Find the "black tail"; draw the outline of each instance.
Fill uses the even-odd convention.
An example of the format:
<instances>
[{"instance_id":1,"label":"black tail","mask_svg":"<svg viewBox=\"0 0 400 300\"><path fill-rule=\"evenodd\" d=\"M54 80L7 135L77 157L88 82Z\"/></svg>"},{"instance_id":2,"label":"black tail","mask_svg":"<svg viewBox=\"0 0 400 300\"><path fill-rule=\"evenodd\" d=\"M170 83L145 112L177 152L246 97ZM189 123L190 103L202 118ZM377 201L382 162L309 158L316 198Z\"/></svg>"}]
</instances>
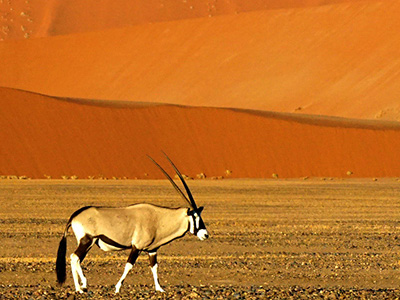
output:
<instances>
[{"instance_id":1,"label":"black tail","mask_svg":"<svg viewBox=\"0 0 400 300\"><path fill-rule=\"evenodd\" d=\"M57 281L59 284L63 284L65 282L66 278L66 260L67 240L66 235L65 233L59 244L59 248L58 248L56 264Z\"/></svg>"}]
</instances>

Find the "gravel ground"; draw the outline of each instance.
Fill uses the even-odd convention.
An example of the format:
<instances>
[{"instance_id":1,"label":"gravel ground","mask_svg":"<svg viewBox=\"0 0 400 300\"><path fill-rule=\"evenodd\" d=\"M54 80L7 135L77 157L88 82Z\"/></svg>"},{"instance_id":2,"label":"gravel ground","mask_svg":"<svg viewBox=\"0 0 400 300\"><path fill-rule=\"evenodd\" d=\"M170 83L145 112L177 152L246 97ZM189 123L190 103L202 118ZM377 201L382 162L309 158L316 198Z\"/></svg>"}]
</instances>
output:
<instances>
[{"instance_id":1,"label":"gravel ground","mask_svg":"<svg viewBox=\"0 0 400 300\"><path fill-rule=\"evenodd\" d=\"M167 293L155 293L147 256L141 255L125 282L120 294L114 295L114 285L121 276L129 251L105 253L94 246L81 266L88 280L88 291L82 295L75 295L69 267L66 285L59 287L55 281L55 258L59 241L66 222L71 214L78 208L87 205L117 206L141 202L172 206L181 204L167 181L96 182L61 182L47 181L17 182L0 182L0 299L378 299L398 299L400 295L400 237L397 232L400 225L400 185L396 180L377 181L264 181L260 180L192 181L190 185L199 205L205 205L203 216L211 237L203 243L189 234L160 249L158 258L160 283ZM76 247L75 238L68 234L68 256Z\"/></svg>"},{"instance_id":2,"label":"gravel ground","mask_svg":"<svg viewBox=\"0 0 400 300\"><path fill-rule=\"evenodd\" d=\"M303 288L296 286L287 288L277 287L250 286L246 287L228 286L221 285L217 286L203 286L199 287L189 286L177 286L170 288L168 292L164 293L158 293L154 291L152 286L143 285L135 286L127 285L119 295L115 295L112 287L95 286L84 294L75 294L68 290L56 288L52 286L30 285L26 286L4 285L0 285L1 299L109 299L399 299L400 295L400 289L352 289L334 288L330 289L314 287Z\"/></svg>"}]
</instances>

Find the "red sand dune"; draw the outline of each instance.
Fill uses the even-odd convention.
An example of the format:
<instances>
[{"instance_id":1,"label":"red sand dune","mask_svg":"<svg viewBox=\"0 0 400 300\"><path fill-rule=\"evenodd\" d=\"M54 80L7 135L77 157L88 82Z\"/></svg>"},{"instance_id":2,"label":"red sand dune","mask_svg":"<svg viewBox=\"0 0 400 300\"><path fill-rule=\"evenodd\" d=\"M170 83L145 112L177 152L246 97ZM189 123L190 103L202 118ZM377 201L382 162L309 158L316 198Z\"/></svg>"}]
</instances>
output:
<instances>
[{"instance_id":1,"label":"red sand dune","mask_svg":"<svg viewBox=\"0 0 400 300\"><path fill-rule=\"evenodd\" d=\"M172 172L160 151L167 152L184 173L191 176L203 172L210 176L224 176L227 169L232 171L232 177L270 177L275 172L281 177L322 176L346 177L346 171L352 171L356 177L400 176L400 126L395 123L382 123L377 127L375 122L357 122L338 119L312 118L271 113L214 108L174 106L168 105L137 105L125 102L100 102L59 99L10 89L0 88L0 174L23 175L35 178L43 178L45 174L57 179L62 175L76 175L82 178L99 175L135 178L159 178L163 177L147 158L147 153L166 166L168 171Z\"/></svg>"},{"instance_id":2,"label":"red sand dune","mask_svg":"<svg viewBox=\"0 0 400 300\"><path fill-rule=\"evenodd\" d=\"M399 68L400 46L400 2L392 0L348 1L326 5L317 5L335 1L300 1L302 7L293 7L297 1L284 1L281 9L264 9L260 1L250 1L254 7L244 8L246 1L237 0L228 5L228 1L221 1L227 8L221 8L221 15L216 17L192 18L205 15L205 7L213 1L199 1L203 9L196 10L198 15L180 12L175 16L173 8L163 15L167 19L186 18L182 20L149 24L150 15L135 26L116 29L39 39L16 41L6 41L0 44L0 86L10 87L63 97L169 103L188 105L245 108L274 111L329 115L353 118L375 118L396 120L400 118L400 105L398 100L400 75ZM68 21L68 14L73 15L79 1L73 1L68 11L65 0L60 14L65 11L66 15L51 22L53 28L69 27L65 29L57 29L60 33L87 27L85 30L104 29L95 25L90 10L85 9L79 20L87 15L89 21L72 27L74 18ZM142 11L146 16L157 2L151 1L148 7L142 7ZM247 13L230 14L237 7L244 11L255 10ZM109 21L108 27L125 25ZM107 10L112 1L101 2ZM154 20L164 20L155 13Z\"/></svg>"},{"instance_id":3,"label":"red sand dune","mask_svg":"<svg viewBox=\"0 0 400 300\"><path fill-rule=\"evenodd\" d=\"M40 179L46 174L58 178L63 175L152 178L161 178L162 174L146 159L146 153L165 163L160 151L165 150L184 172L191 176L203 172L210 176L220 176L230 169L233 177L270 177L273 172L283 177L321 176L346 177L346 171L352 171L356 177L400 176L400 125L382 120L400 120L400 74L399 70L400 44L400 2L393 0L301 0L266 1L260 0L160 0L139 1L113 0L3 0L0 7L0 59L0 174L23 175ZM377 121L346 120L315 115L381 120Z\"/></svg>"}]
</instances>

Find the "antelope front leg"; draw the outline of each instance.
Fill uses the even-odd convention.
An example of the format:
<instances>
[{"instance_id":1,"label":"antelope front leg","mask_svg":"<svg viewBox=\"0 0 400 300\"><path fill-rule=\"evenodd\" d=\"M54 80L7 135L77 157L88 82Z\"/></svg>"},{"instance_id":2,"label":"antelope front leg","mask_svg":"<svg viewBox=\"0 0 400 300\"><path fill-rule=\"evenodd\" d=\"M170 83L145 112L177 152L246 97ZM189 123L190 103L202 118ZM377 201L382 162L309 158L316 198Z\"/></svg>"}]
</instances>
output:
<instances>
[{"instance_id":1,"label":"antelope front leg","mask_svg":"<svg viewBox=\"0 0 400 300\"><path fill-rule=\"evenodd\" d=\"M126 277L131 269L132 269L135 262L140 253L140 251L138 250L133 246L132 250L128 258L128 260L125 266L125 268L123 274L118 282L115 287L115 293L119 293L121 287Z\"/></svg>"},{"instance_id":2,"label":"antelope front leg","mask_svg":"<svg viewBox=\"0 0 400 300\"><path fill-rule=\"evenodd\" d=\"M156 291L163 292L165 292L161 287L159 283L157 271L158 267L157 260L157 253L155 252L149 252L149 257L150 265L153 276L155 287Z\"/></svg>"}]
</instances>

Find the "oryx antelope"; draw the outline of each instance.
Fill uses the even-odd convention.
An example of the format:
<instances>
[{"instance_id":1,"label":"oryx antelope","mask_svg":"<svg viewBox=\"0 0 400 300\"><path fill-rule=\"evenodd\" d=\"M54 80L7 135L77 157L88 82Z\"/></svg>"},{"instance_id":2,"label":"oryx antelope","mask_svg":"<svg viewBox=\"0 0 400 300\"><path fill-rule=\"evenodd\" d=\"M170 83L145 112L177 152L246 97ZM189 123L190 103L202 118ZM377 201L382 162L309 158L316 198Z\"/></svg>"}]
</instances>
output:
<instances>
[{"instance_id":1,"label":"oryx antelope","mask_svg":"<svg viewBox=\"0 0 400 300\"><path fill-rule=\"evenodd\" d=\"M150 204L137 204L125 207L114 208L89 206L79 209L70 217L59 245L56 264L57 279L60 284L64 283L66 278L66 265L67 231L71 226L77 240L78 246L75 252L71 254L71 268L76 291L83 293L87 286L87 281L84 275L80 264L90 249L95 244L103 250L108 251L131 249L123 274L115 287L115 292L118 293L127 275L132 268L139 254L143 251L148 254L156 291L164 292L158 281L157 268L157 250L162 246L176 239L184 236L188 231L202 240L208 239L208 232L201 217L202 207L197 207L189 188L179 171L169 158L165 155L179 177L187 193L188 198L160 165L149 157L164 174L176 190L189 206L189 208L171 208L161 207Z\"/></svg>"}]
</instances>

